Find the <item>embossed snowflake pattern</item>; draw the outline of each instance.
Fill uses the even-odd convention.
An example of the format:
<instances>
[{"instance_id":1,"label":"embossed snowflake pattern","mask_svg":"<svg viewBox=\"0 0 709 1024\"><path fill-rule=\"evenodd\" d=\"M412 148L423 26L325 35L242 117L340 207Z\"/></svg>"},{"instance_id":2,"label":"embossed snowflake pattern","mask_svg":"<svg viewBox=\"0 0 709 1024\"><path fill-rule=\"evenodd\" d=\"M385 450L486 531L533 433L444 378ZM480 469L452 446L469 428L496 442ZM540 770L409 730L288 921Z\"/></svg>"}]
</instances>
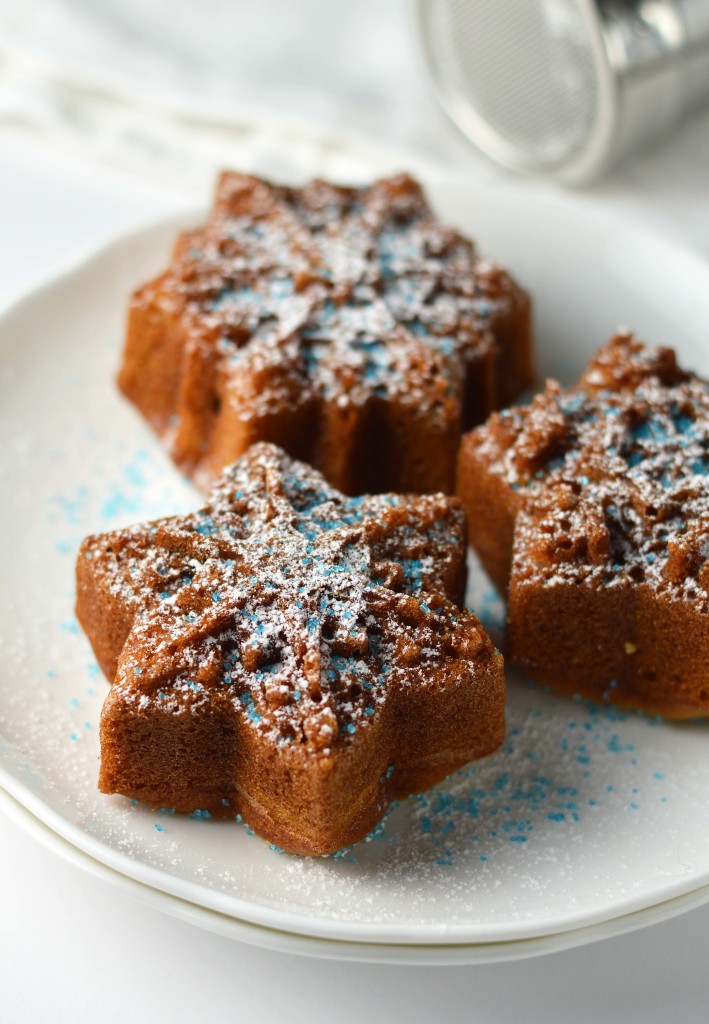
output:
<instances>
[{"instance_id":1,"label":"embossed snowflake pattern","mask_svg":"<svg viewBox=\"0 0 709 1024\"><path fill-rule=\"evenodd\" d=\"M465 577L465 523L457 500L440 495L345 497L328 485L318 473L266 444L256 446L221 478L206 507L196 513L87 539L78 558L79 613L106 674L115 680L102 720L102 745L115 752L127 719L174 723L211 720L243 751L262 741L270 757L327 763L359 746L369 751L375 779L389 771L395 788L399 756L410 758L409 744L415 736L417 762L424 765L440 750L446 710L467 702L468 731L459 745L466 760L491 739L484 706L489 696L495 709L492 733L501 728L503 681L499 657L475 616L461 607ZM101 620L120 624L103 648L94 610L102 607ZM102 788L126 793L126 786L102 776ZM224 795L233 802L233 781Z\"/></svg>"}]
</instances>

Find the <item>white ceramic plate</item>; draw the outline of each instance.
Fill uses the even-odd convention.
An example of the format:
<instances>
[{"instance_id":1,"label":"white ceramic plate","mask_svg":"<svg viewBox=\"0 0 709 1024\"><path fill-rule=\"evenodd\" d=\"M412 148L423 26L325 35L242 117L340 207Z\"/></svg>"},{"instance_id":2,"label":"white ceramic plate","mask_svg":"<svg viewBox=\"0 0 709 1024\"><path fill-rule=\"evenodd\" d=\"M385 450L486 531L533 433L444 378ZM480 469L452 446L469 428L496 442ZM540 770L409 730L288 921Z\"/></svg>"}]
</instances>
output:
<instances>
[{"instance_id":1,"label":"white ceramic plate","mask_svg":"<svg viewBox=\"0 0 709 1024\"><path fill-rule=\"evenodd\" d=\"M525 680L510 679L507 743L496 756L462 771L433 791L398 805L370 840L331 858L305 859L278 853L239 825L156 812L96 793L99 711L107 687L73 618L73 564L78 544L85 533L195 507L201 499L173 468L135 411L120 399L114 387L125 305L131 288L163 265L178 223L172 221L122 240L13 308L0 322L0 523L4 549L0 620L0 783L37 818L93 859L138 882L241 922L314 938L363 943L438 945L508 943L578 931L651 907L669 917L675 898L691 893L695 903L709 897L709 737L705 722L679 726L554 697ZM709 267L694 255L632 228L584 213L572 203L535 200L522 192L430 181L430 195L439 213L479 240L483 251L506 262L536 296L540 369L571 380L593 349L621 323L634 326L648 341L676 344L685 363L708 374ZM502 611L483 575L474 569L470 596L474 606L493 624Z\"/></svg>"}]
</instances>

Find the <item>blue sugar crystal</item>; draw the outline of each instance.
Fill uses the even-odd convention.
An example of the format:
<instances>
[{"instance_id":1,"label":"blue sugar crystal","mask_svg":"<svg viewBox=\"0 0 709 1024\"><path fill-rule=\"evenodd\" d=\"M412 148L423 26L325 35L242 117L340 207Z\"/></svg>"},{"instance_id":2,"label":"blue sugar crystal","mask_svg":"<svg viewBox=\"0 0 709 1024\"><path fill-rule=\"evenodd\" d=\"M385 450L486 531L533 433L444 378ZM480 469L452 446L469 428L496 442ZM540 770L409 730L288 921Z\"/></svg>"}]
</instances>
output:
<instances>
[{"instance_id":1,"label":"blue sugar crystal","mask_svg":"<svg viewBox=\"0 0 709 1024\"><path fill-rule=\"evenodd\" d=\"M559 405L562 412L566 415L572 414L580 411L586 401L587 397L585 391L580 391L575 394L562 396Z\"/></svg>"},{"instance_id":2,"label":"blue sugar crystal","mask_svg":"<svg viewBox=\"0 0 709 1024\"><path fill-rule=\"evenodd\" d=\"M662 421L657 417L651 417L646 420L638 424L631 428L631 433L633 437L639 440L649 440L666 441L669 436L666 428Z\"/></svg>"},{"instance_id":3,"label":"blue sugar crystal","mask_svg":"<svg viewBox=\"0 0 709 1024\"><path fill-rule=\"evenodd\" d=\"M259 722L263 716L256 708L251 694L247 692L239 696L239 700L246 710L249 721L255 722Z\"/></svg>"},{"instance_id":4,"label":"blue sugar crystal","mask_svg":"<svg viewBox=\"0 0 709 1024\"><path fill-rule=\"evenodd\" d=\"M217 527L211 517L207 516L197 526L197 532L204 536L214 536L218 531Z\"/></svg>"}]
</instances>

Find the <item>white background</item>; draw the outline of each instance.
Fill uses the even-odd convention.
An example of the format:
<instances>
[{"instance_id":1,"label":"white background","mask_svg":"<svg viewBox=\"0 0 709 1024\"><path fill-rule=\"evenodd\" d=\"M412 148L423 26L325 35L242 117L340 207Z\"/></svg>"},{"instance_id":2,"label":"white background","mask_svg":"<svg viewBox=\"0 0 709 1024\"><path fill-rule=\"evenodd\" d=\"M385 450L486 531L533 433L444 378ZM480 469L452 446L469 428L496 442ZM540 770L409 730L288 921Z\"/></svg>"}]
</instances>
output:
<instances>
[{"instance_id":1,"label":"white background","mask_svg":"<svg viewBox=\"0 0 709 1024\"><path fill-rule=\"evenodd\" d=\"M265 1021L375 1021L592 1022L706 1022L709 1012L709 907L634 934L544 958L485 967L423 969L317 961L261 951L198 930L145 907L61 861L7 819L0 817L0 1021L11 1023L29 1021ZM114 149L107 160L91 141L68 130L48 131L48 109L28 102L25 71L17 75L15 62L0 61L0 83L11 68L11 85L0 104L0 306L87 249L187 202L184 184L146 173L147 160L120 159ZM304 122L318 114L318 130L351 127L373 144L405 146L427 159L452 161L483 178L495 173L483 161L469 155L438 119L410 52L409 10L398 1L381 21L376 47L361 26L350 47L338 46L338 58L323 62L319 76L312 72L313 47L327 50L326 33L341 35L336 20L322 18L323 2L299 5L302 19L314 18L319 37L302 48L310 60L307 76L292 46L277 64L252 61L243 73L273 84L261 101ZM683 129L668 148L633 160L582 198L587 203L616 209L619 215L640 219L709 252L709 116ZM338 64L371 60L372 74L338 74ZM356 6L361 19L373 18L377 8L368 1ZM0 4L0 29L7 17ZM301 83L289 92L288 81Z\"/></svg>"}]
</instances>

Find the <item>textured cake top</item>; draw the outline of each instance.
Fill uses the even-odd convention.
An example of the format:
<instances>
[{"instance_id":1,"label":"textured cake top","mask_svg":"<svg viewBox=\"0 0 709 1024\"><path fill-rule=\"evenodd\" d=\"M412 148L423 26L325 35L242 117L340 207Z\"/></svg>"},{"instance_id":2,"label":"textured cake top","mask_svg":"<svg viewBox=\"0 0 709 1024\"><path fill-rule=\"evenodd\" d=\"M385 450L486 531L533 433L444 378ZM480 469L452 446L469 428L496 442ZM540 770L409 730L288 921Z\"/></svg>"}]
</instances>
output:
<instances>
[{"instance_id":1,"label":"textured cake top","mask_svg":"<svg viewBox=\"0 0 709 1024\"><path fill-rule=\"evenodd\" d=\"M441 496L410 497L390 495L348 499L329 486L317 472L288 458L276 447L261 443L223 475L202 511L87 539L79 559L92 559L92 571L103 579L123 618L134 621L120 660L115 684L140 708L157 705L172 713L200 712L222 700L237 708L251 726L280 742L299 741L305 750L326 752L338 738L347 743L357 730L368 728L392 688L435 685L435 674L442 669L451 677L469 671L472 661L494 656L494 648L474 617L456 605L464 586L465 526L457 500Z\"/></svg>"},{"instance_id":2,"label":"textured cake top","mask_svg":"<svg viewBox=\"0 0 709 1024\"><path fill-rule=\"evenodd\" d=\"M547 580L589 578L609 586L647 582L660 592L694 601L705 611L709 606L709 385L678 367L672 349L650 349L622 333L600 350L587 368L577 386L563 390L553 380L531 406L515 408L494 416L477 434L481 455L513 487L520 512L516 535L526 557L517 564L518 572Z\"/></svg>"},{"instance_id":3,"label":"textured cake top","mask_svg":"<svg viewBox=\"0 0 709 1024\"><path fill-rule=\"evenodd\" d=\"M466 358L495 344L487 325L510 284L504 273L477 258L472 243L434 219L416 182L404 175L359 189L339 187L317 180L300 189L283 187L230 171L220 179L215 205L205 229L183 235L163 284L173 306L186 314L187 322L219 352L226 367L232 362L255 369L287 365L303 387L329 399L357 402L393 394L415 406L424 391L429 406L448 397L460 398ZM433 378L439 381L437 396L430 391Z\"/></svg>"}]
</instances>

